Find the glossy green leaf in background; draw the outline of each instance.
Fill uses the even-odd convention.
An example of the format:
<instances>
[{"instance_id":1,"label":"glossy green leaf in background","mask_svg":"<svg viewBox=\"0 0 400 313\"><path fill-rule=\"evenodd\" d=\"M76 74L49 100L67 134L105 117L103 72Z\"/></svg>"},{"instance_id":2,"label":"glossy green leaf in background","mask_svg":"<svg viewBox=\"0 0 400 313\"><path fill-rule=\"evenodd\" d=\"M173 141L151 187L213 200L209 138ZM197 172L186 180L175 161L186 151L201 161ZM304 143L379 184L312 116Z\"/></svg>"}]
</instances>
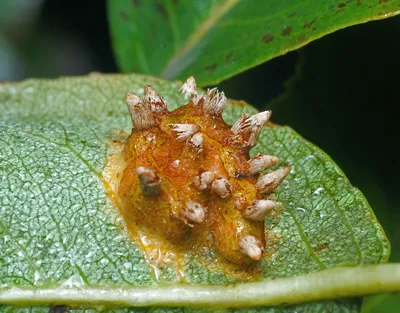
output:
<instances>
[{"instance_id":1,"label":"glossy green leaf in background","mask_svg":"<svg viewBox=\"0 0 400 313\"><path fill-rule=\"evenodd\" d=\"M31 290L61 286L82 289L92 287L156 286L160 283L175 283L178 278L175 268L164 267L156 280L137 245L129 237L118 211L108 198L101 179L107 153L107 142L119 129L130 130L131 123L123 98L127 91L143 95L143 86L149 84L164 96L170 110L184 103L183 96L177 91L181 83L164 81L146 76L130 75L91 75L87 77L65 78L54 80L30 80L0 85L0 296L14 286ZM351 185L345 176L328 156L288 127L265 127L261 135L259 144L251 153L263 152L275 154L287 165L291 166L292 172L275 194L276 199L282 203L282 213L267 218L266 225L275 244L267 247L266 255L273 255L261 260L262 280L290 277L343 265L347 266L387 262L389 255L389 244L383 231L363 195ZM236 312L344 312L358 312L360 301L351 299L304 304L273 309L229 310ZM219 284L236 282L217 269L204 268L189 252L184 258L184 276L187 283ZM253 108L247 105L235 103L226 109L223 116L228 123L233 123L243 111L254 112ZM46 312L48 308L16 308L9 305L0 306L0 312ZM191 309L154 309L150 312L187 312ZM85 312L102 311L103 307L96 307ZM129 312L142 312L139 308Z\"/></svg>"},{"instance_id":2,"label":"glossy green leaf in background","mask_svg":"<svg viewBox=\"0 0 400 313\"><path fill-rule=\"evenodd\" d=\"M173 0L144 1L140 0L109 0L109 19L116 58L123 72L140 72L171 79L177 78L184 79L191 75L195 75L200 86L213 84L277 56L287 53L327 34L348 26L400 14L400 0L285 0L203 0L199 1Z\"/></svg>"}]
</instances>

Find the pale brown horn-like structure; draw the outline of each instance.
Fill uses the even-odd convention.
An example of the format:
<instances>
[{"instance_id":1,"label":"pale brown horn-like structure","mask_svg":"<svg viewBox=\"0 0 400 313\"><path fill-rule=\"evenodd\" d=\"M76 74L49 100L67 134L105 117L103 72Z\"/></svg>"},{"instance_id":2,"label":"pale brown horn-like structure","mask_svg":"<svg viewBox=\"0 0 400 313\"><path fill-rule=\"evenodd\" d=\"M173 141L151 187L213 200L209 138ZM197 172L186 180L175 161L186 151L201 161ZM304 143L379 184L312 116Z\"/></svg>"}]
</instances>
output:
<instances>
[{"instance_id":1,"label":"pale brown horn-like structure","mask_svg":"<svg viewBox=\"0 0 400 313\"><path fill-rule=\"evenodd\" d=\"M197 89L196 82L193 76L190 76L185 82L180 89L180 90L185 96L189 98L196 104L197 104L198 98L198 94Z\"/></svg>"},{"instance_id":2,"label":"pale brown horn-like structure","mask_svg":"<svg viewBox=\"0 0 400 313\"><path fill-rule=\"evenodd\" d=\"M223 178L219 178L215 180L214 180L211 185L211 191L215 194L221 197L221 198L225 198L231 195L232 191L232 186L227 179Z\"/></svg>"},{"instance_id":3,"label":"pale brown horn-like structure","mask_svg":"<svg viewBox=\"0 0 400 313\"><path fill-rule=\"evenodd\" d=\"M192 147L193 147L197 154L199 154L203 152L203 143L204 141L203 134L199 132L195 134L189 139L188 144Z\"/></svg>"},{"instance_id":4,"label":"pale brown horn-like structure","mask_svg":"<svg viewBox=\"0 0 400 313\"><path fill-rule=\"evenodd\" d=\"M255 200L252 204L245 209L243 213L243 216L247 219L255 221L263 221L270 211L274 209L276 205L275 201L269 200Z\"/></svg>"},{"instance_id":5,"label":"pale brown horn-like structure","mask_svg":"<svg viewBox=\"0 0 400 313\"><path fill-rule=\"evenodd\" d=\"M254 260L260 260L262 255L263 249L263 245L260 240L259 240L255 237L251 235L248 235L241 238L239 243L239 247L241 252L249 257Z\"/></svg>"},{"instance_id":6,"label":"pale brown horn-like structure","mask_svg":"<svg viewBox=\"0 0 400 313\"><path fill-rule=\"evenodd\" d=\"M283 167L276 170L266 174L257 180L257 189L262 193L271 193L284 179L290 172L290 168L286 167Z\"/></svg>"},{"instance_id":7,"label":"pale brown horn-like structure","mask_svg":"<svg viewBox=\"0 0 400 313\"><path fill-rule=\"evenodd\" d=\"M247 140L248 147L254 147L257 143L258 137L260 133L262 128L267 122L271 115L271 111L265 111L256 114L250 117L247 113L242 114L241 118L233 125L231 129L234 134L246 134L250 137Z\"/></svg>"},{"instance_id":8,"label":"pale brown horn-like structure","mask_svg":"<svg viewBox=\"0 0 400 313\"><path fill-rule=\"evenodd\" d=\"M238 134L243 131L245 130L244 126L243 126L246 120L247 121L250 117L250 115L249 114L244 112L238 120L232 125L231 129L233 133Z\"/></svg>"},{"instance_id":9,"label":"pale brown horn-like structure","mask_svg":"<svg viewBox=\"0 0 400 313\"><path fill-rule=\"evenodd\" d=\"M161 185L162 181L159 177L153 170L141 166L136 169L136 173L138 176L140 184L141 189L144 195L149 196L156 196L160 194L161 192Z\"/></svg>"},{"instance_id":10,"label":"pale brown horn-like structure","mask_svg":"<svg viewBox=\"0 0 400 313\"><path fill-rule=\"evenodd\" d=\"M150 106L136 95L132 93L126 93L126 103L127 103L130 116L131 116L132 122L136 130L143 130L148 129L156 124L152 114Z\"/></svg>"},{"instance_id":11,"label":"pale brown horn-like structure","mask_svg":"<svg viewBox=\"0 0 400 313\"><path fill-rule=\"evenodd\" d=\"M248 166L247 173L250 175L254 175L275 165L279 162L279 158L273 155L266 155L259 153L248 161Z\"/></svg>"},{"instance_id":12,"label":"pale brown horn-like structure","mask_svg":"<svg viewBox=\"0 0 400 313\"><path fill-rule=\"evenodd\" d=\"M196 187L199 191L203 191L208 189L212 186L211 185L215 178L215 176L214 172L208 171L206 171L194 177L194 183Z\"/></svg>"},{"instance_id":13,"label":"pale brown horn-like structure","mask_svg":"<svg viewBox=\"0 0 400 313\"><path fill-rule=\"evenodd\" d=\"M227 105L227 99L225 96L224 92L218 92L216 88L213 89L209 90L208 89L207 95L202 99L204 99L203 108L205 112L211 115L218 116L220 116L226 107Z\"/></svg>"},{"instance_id":14,"label":"pale brown horn-like structure","mask_svg":"<svg viewBox=\"0 0 400 313\"><path fill-rule=\"evenodd\" d=\"M150 104L151 111L157 113L164 113L168 111L166 106L163 100L159 95L151 86L147 85L144 89L144 101Z\"/></svg>"},{"instance_id":15,"label":"pale brown horn-like structure","mask_svg":"<svg viewBox=\"0 0 400 313\"><path fill-rule=\"evenodd\" d=\"M205 217L205 211L203 207L199 203L192 201L187 201L184 210L184 216L190 224L191 223L201 223L204 221Z\"/></svg>"},{"instance_id":16,"label":"pale brown horn-like structure","mask_svg":"<svg viewBox=\"0 0 400 313\"><path fill-rule=\"evenodd\" d=\"M200 128L198 125L192 124L169 124L169 125L172 129L174 131L178 134L177 135L176 139L179 141L184 141L197 132Z\"/></svg>"}]
</instances>

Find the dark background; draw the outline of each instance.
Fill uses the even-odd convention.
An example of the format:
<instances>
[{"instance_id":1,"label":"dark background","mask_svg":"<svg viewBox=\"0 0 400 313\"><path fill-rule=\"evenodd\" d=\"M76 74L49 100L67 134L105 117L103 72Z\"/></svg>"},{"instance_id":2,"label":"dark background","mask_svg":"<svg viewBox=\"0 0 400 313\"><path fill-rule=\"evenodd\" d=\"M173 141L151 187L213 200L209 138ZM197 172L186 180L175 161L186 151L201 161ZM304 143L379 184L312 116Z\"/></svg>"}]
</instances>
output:
<instances>
[{"instance_id":1,"label":"dark background","mask_svg":"<svg viewBox=\"0 0 400 313\"><path fill-rule=\"evenodd\" d=\"M392 242L392 261L400 261L400 203L399 190L400 158L398 152L400 129L399 101L400 93L400 16L389 19L351 27L320 39L295 52L289 53L223 82L220 86L231 98L242 99L262 109L268 107L273 109L273 119L275 123L289 125L302 135L323 149L336 161L356 187L360 188L370 203ZM3 1L0 5L0 80L19 80L29 77L57 77L61 75L82 75L94 71L109 73L118 71L114 58L108 30L105 1L93 0L82 1L32 0L28 1Z\"/></svg>"}]
</instances>

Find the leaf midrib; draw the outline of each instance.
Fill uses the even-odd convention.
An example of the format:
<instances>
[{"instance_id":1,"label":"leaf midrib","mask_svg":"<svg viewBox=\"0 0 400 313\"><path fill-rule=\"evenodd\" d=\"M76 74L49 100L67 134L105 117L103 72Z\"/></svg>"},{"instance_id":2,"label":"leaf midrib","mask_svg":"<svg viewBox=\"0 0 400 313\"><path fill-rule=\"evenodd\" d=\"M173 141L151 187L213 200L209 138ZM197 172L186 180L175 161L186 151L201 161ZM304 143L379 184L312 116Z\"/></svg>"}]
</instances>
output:
<instances>
[{"instance_id":1,"label":"leaf midrib","mask_svg":"<svg viewBox=\"0 0 400 313\"><path fill-rule=\"evenodd\" d=\"M87 305L91 306L102 305L121 307L144 307L152 306L193 307L230 308L265 306L275 306L284 304L292 304L345 297L352 297L376 293L400 291L400 263L385 264L351 267L339 267L303 275L264 281L227 285L198 285L178 284L159 286L143 286L139 287L127 286L99 287L86 285L79 288L46 287L34 288L0 288L0 304L39 305Z\"/></svg>"},{"instance_id":2,"label":"leaf midrib","mask_svg":"<svg viewBox=\"0 0 400 313\"><path fill-rule=\"evenodd\" d=\"M238 0L226 0L214 9L209 15L200 25L194 33L185 41L180 50L177 50L162 72L161 76L168 79L172 79L176 75L178 71L177 66L180 62L205 36L231 9L240 1Z\"/></svg>"}]
</instances>

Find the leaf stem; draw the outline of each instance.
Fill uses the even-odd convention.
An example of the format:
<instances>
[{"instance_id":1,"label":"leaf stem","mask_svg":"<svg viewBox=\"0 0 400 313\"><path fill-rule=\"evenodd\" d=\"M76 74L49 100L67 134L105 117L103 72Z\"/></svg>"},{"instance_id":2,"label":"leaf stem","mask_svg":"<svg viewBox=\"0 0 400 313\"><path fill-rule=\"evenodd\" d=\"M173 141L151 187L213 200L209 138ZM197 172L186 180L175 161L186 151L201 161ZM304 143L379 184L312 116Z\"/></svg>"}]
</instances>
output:
<instances>
[{"instance_id":1,"label":"leaf stem","mask_svg":"<svg viewBox=\"0 0 400 313\"><path fill-rule=\"evenodd\" d=\"M194 285L182 284L139 287L104 288L87 286L70 288L61 287L55 288L0 288L0 304L33 305L54 305L61 304L68 305L93 306L98 305L126 307L162 306L213 307L213 308L267 306L283 305L345 297L351 297L377 293L400 291L400 263L385 264L354 267L340 267L294 277L258 282L242 283L234 285Z\"/></svg>"}]
</instances>

